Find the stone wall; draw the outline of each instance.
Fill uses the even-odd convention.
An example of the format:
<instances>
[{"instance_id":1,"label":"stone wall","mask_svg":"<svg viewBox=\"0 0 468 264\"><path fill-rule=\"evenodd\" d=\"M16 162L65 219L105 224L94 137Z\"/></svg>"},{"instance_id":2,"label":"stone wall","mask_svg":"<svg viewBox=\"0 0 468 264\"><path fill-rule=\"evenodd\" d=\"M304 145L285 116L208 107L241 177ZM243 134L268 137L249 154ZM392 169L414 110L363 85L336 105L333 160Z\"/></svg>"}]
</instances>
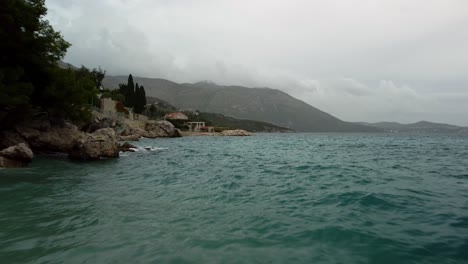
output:
<instances>
[{"instance_id":1,"label":"stone wall","mask_svg":"<svg viewBox=\"0 0 468 264\"><path fill-rule=\"evenodd\" d=\"M118 102L111 100L113 99L106 98L102 98L101 101L101 111L104 113L116 113L116 103Z\"/></svg>"}]
</instances>

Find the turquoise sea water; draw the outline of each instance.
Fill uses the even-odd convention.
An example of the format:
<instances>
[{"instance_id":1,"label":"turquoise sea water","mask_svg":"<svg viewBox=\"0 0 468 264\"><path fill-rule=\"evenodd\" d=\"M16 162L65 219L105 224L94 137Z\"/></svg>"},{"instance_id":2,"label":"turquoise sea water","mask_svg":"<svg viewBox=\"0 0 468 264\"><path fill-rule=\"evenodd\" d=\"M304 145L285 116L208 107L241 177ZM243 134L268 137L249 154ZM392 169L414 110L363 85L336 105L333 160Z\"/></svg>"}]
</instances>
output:
<instances>
[{"instance_id":1,"label":"turquoise sea water","mask_svg":"<svg viewBox=\"0 0 468 264\"><path fill-rule=\"evenodd\" d=\"M61 158L49 159L39 157L26 169L0 170L0 263L468 263L468 135L333 134L260 134L253 137L202 137L144 140L137 145L163 148L156 151L143 151L125 154L120 159L89 163L73 163Z\"/></svg>"}]
</instances>

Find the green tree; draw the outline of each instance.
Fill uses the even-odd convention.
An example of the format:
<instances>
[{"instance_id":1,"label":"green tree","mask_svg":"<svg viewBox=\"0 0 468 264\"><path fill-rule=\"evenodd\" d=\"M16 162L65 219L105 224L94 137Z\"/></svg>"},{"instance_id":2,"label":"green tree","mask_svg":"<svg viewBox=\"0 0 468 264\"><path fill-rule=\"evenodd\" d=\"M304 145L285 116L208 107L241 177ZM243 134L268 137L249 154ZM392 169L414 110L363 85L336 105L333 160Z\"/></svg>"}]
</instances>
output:
<instances>
[{"instance_id":1,"label":"green tree","mask_svg":"<svg viewBox=\"0 0 468 264\"><path fill-rule=\"evenodd\" d=\"M134 107L135 102L134 97L135 99L135 87L132 74L129 74L128 80L127 83L127 94L125 95L126 99L126 106L129 107Z\"/></svg>"},{"instance_id":2,"label":"green tree","mask_svg":"<svg viewBox=\"0 0 468 264\"><path fill-rule=\"evenodd\" d=\"M0 0L0 7L0 126L16 121L22 113L26 114L32 111L46 111L50 114L56 114L72 118L80 118L86 115L86 105L92 97L90 93L96 93L95 83L90 90L88 79L92 80L89 70L75 72L59 69L56 62L63 58L70 44L64 40L60 33L55 31L44 18L47 13L44 0Z\"/></svg>"},{"instance_id":3,"label":"green tree","mask_svg":"<svg viewBox=\"0 0 468 264\"><path fill-rule=\"evenodd\" d=\"M134 102L134 108L136 113L140 113L141 107L140 90L138 83L135 84Z\"/></svg>"},{"instance_id":4,"label":"green tree","mask_svg":"<svg viewBox=\"0 0 468 264\"><path fill-rule=\"evenodd\" d=\"M134 103L135 101L134 107L135 113L141 114L143 110L141 95L141 90L138 84L138 82L135 87Z\"/></svg>"},{"instance_id":5,"label":"green tree","mask_svg":"<svg viewBox=\"0 0 468 264\"><path fill-rule=\"evenodd\" d=\"M141 91L141 95L142 99L141 98L142 102L143 108L145 108L147 104L146 96L146 92L145 91L144 86L142 86L140 87Z\"/></svg>"},{"instance_id":6,"label":"green tree","mask_svg":"<svg viewBox=\"0 0 468 264\"><path fill-rule=\"evenodd\" d=\"M126 96L128 92L128 88L127 84L119 84L119 90L118 88L119 93L123 95L124 96L124 100L123 103L126 103L126 98L127 100Z\"/></svg>"},{"instance_id":7,"label":"green tree","mask_svg":"<svg viewBox=\"0 0 468 264\"><path fill-rule=\"evenodd\" d=\"M68 118L75 120L87 120L91 115L90 109L87 105L96 93L96 88L92 72L88 69L82 66L79 70L65 69L61 69L56 67L53 75L54 79L53 83L45 88L44 95L50 105L47 109L50 115L57 117Z\"/></svg>"},{"instance_id":8,"label":"green tree","mask_svg":"<svg viewBox=\"0 0 468 264\"><path fill-rule=\"evenodd\" d=\"M106 71L101 69L101 67L97 68L99 69L93 69L91 73L92 73L93 78L95 81L95 85L98 90L104 89L103 84L103 80L105 77Z\"/></svg>"},{"instance_id":9,"label":"green tree","mask_svg":"<svg viewBox=\"0 0 468 264\"><path fill-rule=\"evenodd\" d=\"M125 99L125 98L121 93L119 89L118 90L114 90L104 89L102 92L101 98L109 98L115 101L119 102L124 103Z\"/></svg>"},{"instance_id":10,"label":"green tree","mask_svg":"<svg viewBox=\"0 0 468 264\"><path fill-rule=\"evenodd\" d=\"M154 103L149 107L149 111L152 118L154 118L155 115L157 111L157 109Z\"/></svg>"}]
</instances>

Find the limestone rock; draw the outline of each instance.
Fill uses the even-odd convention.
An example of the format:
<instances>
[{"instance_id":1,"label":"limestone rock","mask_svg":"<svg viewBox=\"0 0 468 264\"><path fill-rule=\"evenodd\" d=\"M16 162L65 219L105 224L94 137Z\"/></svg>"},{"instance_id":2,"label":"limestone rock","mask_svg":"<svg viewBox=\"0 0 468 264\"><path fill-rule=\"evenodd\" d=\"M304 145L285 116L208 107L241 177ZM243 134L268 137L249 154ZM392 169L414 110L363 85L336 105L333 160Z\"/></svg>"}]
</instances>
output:
<instances>
[{"instance_id":1,"label":"limestone rock","mask_svg":"<svg viewBox=\"0 0 468 264\"><path fill-rule=\"evenodd\" d=\"M75 160L81 160L85 161L92 160L98 160L102 158L115 158L119 157L119 151L117 142L115 132L112 128L105 128L97 130L91 134L84 134L78 138L74 140L72 148L69 154L69 158Z\"/></svg>"},{"instance_id":2,"label":"limestone rock","mask_svg":"<svg viewBox=\"0 0 468 264\"><path fill-rule=\"evenodd\" d=\"M182 131L179 129L175 129L174 134L173 138L174 137L182 137L183 135L182 136Z\"/></svg>"},{"instance_id":3,"label":"limestone rock","mask_svg":"<svg viewBox=\"0 0 468 264\"><path fill-rule=\"evenodd\" d=\"M133 134L124 136L118 136L118 141L140 141L138 140L142 137L138 134L137 133Z\"/></svg>"},{"instance_id":4,"label":"limestone rock","mask_svg":"<svg viewBox=\"0 0 468 264\"><path fill-rule=\"evenodd\" d=\"M30 126L30 123L24 123L15 127L15 132L29 144L33 150L44 151L62 152L66 153L70 151L73 145L74 140L84 134L74 125L65 121L59 125L51 125L48 120L41 120L39 121L35 120Z\"/></svg>"},{"instance_id":5,"label":"limestone rock","mask_svg":"<svg viewBox=\"0 0 468 264\"><path fill-rule=\"evenodd\" d=\"M106 128L113 128L115 131L117 135L125 136L132 135L133 131L131 127L126 123L112 118L106 117L95 117L92 122L88 125L85 131L88 133L92 133L97 130L99 129Z\"/></svg>"},{"instance_id":6,"label":"limestone rock","mask_svg":"<svg viewBox=\"0 0 468 264\"><path fill-rule=\"evenodd\" d=\"M221 135L224 136L250 136L253 134L245 130L239 129L235 129L237 130L225 130L221 132Z\"/></svg>"},{"instance_id":7,"label":"limestone rock","mask_svg":"<svg viewBox=\"0 0 468 264\"><path fill-rule=\"evenodd\" d=\"M9 168L16 167L24 167L32 161L34 155L31 149L24 143L20 143L20 144L10 147L0 151L0 167L5 167Z\"/></svg>"},{"instance_id":8,"label":"limestone rock","mask_svg":"<svg viewBox=\"0 0 468 264\"><path fill-rule=\"evenodd\" d=\"M134 148L135 150L137 147L127 142L124 143L119 145L119 151L124 152L135 152Z\"/></svg>"},{"instance_id":9,"label":"limestone rock","mask_svg":"<svg viewBox=\"0 0 468 264\"><path fill-rule=\"evenodd\" d=\"M145 130L139 129L135 130L140 136L149 138L166 137L180 137L181 135L180 131L177 131L173 124L167 121L150 121L145 124Z\"/></svg>"}]
</instances>

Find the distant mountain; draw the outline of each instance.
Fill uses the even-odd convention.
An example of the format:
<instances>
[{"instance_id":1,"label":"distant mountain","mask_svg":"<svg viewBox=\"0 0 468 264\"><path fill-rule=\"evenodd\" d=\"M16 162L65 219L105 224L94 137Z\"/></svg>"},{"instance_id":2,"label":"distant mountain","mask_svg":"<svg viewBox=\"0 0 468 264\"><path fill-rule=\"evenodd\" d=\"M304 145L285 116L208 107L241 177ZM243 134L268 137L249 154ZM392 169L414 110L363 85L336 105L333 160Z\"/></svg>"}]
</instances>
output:
<instances>
[{"instance_id":1,"label":"distant mountain","mask_svg":"<svg viewBox=\"0 0 468 264\"><path fill-rule=\"evenodd\" d=\"M468 127L462 127L448 124L436 123L425 121L421 121L419 122L407 124L403 124L395 122L386 122L370 123L360 122L359 124L382 129L387 132L412 132L435 133L468 133Z\"/></svg>"},{"instance_id":2,"label":"distant mountain","mask_svg":"<svg viewBox=\"0 0 468 264\"><path fill-rule=\"evenodd\" d=\"M60 68L65 69L71 69L75 70L79 69L79 68L73 65L62 61L58 61L57 64Z\"/></svg>"},{"instance_id":3,"label":"distant mountain","mask_svg":"<svg viewBox=\"0 0 468 264\"><path fill-rule=\"evenodd\" d=\"M148 96L157 97L174 105L181 109L190 110L197 110L201 112L218 113L236 118L261 121L271 123L281 127L291 128L297 131L308 132L380 132L379 128L343 121L281 91L268 88L248 88L240 86L222 86L209 82L200 82L192 84L187 83L181 84L162 79L134 77L134 81L144 86ZM127 76L106 76L104 83L105 88L117 88L119 83L127 83Z\"/></svg>"}]
</instances>

